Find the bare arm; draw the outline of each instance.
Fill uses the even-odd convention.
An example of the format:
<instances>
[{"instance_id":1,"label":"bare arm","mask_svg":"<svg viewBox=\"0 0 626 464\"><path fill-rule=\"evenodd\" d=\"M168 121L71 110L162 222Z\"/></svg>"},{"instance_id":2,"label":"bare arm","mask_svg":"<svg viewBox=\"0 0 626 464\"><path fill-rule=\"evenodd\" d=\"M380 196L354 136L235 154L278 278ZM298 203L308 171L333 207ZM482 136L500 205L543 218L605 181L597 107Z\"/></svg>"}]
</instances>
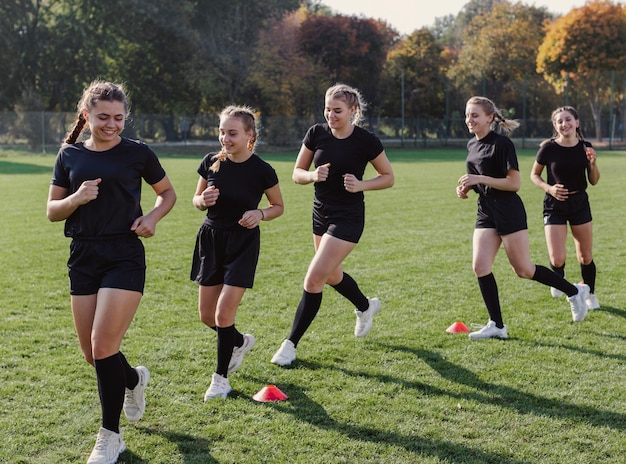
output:
<instances>
[{"instance_id":1,"label":"bare arm","mask_svg":"<svg viewBox=\"0 0 626 464\"><path fill-rule=\"evenodd\" d=\"M374 177L366 180L359 180L352 174L344 174L344 187L347 191L352 193L362 191L387 189L386 188L392 187L395 181L393 170L384 150L379 155L370 162L378 174Z\"/></svg>"},{"instance_id":2,"label":"bare arm","mask_svg":"<svg viewBox=\"0 0 626 464\"><path fill-rule=\"evenodd\" d=\"M586 152L588 160L587 176L590 184L596 185L600 177L600 173L597 165L596 158L597 158L595 150L591 147L586 147Z\"/></svg>"},{"instance_id":3,"label":"bare arm","mask_svg":"<svg viewBox=\"0 0 626 464\"><path fill-rule=\"evenodd\" d=\"M156 225L173 207L176 201L176 194L169 179L166 175L161 181L151 185L157 197L153 209L147 214L136 219L130 229L135 232L138 236L145 237L152 237L155 233Z\"/></svg>"},{"instance_id":4,"label":"bare arm","mask_svg":"<svg viewBox=\"0 0 626 464\"><path fill-rule=\"evenodd\" d=\"M514 169L509 169L505 178L496 178L488 176L473 174L466 174L459 178L458 182L467 193L469 187L480 184L504 191L511 191L515 192L519 191L521 184L521 180L519 171Z\"/></svg>"},{"instance_id":5,"label":"bare arm","mask_svg":"<svg viewBox=\"0 0 626 464\"><path fill-rule=\"evenodd\" d=\"M323 182L328 178L330 163L320 166L313 171L309 170L313 161L314 152L308 148L303 144L300 149L292 175L292 179L295 183L303 185L315 182Z\"/></svg>"},{"instance_id":6,"label":"bare arm","mask_svg":"<svg viewBox=\"0 0 626 464\"><path fill-rule=\"evenodd\" d=\"M55 222L64 220L73 214L79 206L86 204L97 198L99 191L100 178L83 182L77 191L70 195L67 188L54 185L50 186L47 204L47 216L50 221Z\"/></svg>"}]
</instances>

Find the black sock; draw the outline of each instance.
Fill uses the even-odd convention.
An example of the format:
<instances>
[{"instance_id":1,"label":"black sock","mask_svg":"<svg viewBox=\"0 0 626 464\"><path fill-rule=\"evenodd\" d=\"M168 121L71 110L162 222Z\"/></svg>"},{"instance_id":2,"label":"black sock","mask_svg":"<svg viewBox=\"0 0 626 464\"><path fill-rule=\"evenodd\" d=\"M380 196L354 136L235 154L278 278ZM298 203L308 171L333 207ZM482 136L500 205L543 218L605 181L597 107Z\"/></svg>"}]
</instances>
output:
<instances>
[{"instance_id":1,"label":"black sock","mask_svg":"<svg viewBox=\"0 0 626 464\"><path fill-rule=\"evenodd\" d=\"M337 285L331 285L335 290L350 301L360 311L366 311L369 307L369 301L366 296L362 293L355 280L351 276L344 272L342 280Z\"/></svg>"},{"instance_id":2,"label":"black sock","mask_svg":"<svg viewBox=\"0 0 626 464\"><path fill-rule=\"evenodd\" d=\"M233 329L235 330L234 339L234 346L236 347L240 347L243 345L244 341L244 339L243 334L238 331L235 327L235 325L233 325Z\"/></svg>"},{"instance_id":3,"label":"black sock","mask_svg":"<svg viewBox=\"0 0 626 464\"><path fill-rule=\"evenodd\" d=\"M126 383L125 387L132 390L136 387L139 381L139 377L137 372L127 361L125 357L122 352L119 352L120 359L124 368L126 380Z\"/></svg>"},{"instance_id":4,"label":"black sock","mask_svg":"<svg viewBox=\"0 0 626 464\"><path fill-rule=\"evenodd\" d=\"M320 308L322 299L322 293L311 293L304 291L297 309L289 338L294 344L296 346L314 319Z\"/></svg>"},{"instance_id":5,"label":"black sock","mask_svg":"<svg viewBox=\"0 0 626 464\"><path fill-rule=\"evenodd\" d=\"M223 377L227 377L229 364L232 356L232 352L235 345L234 343L236 330L234 325L227 327L217 327L217 362L216 373L222 375Z\"/></svg>"},{"instance_id":6,"label":"black sock","mask_svg":"<svg viewBox=\"0 0 626 464\"><path fill-rule=\"evenodd\" d=\"M116 354L104 359L94 360L97 377L102 413L102 427L119 434L119 423L124 401L125 387L126 382L124 368L118 352Z\"/></svg>"},{"instance_id":7,"label":"black sock","mask_svg":"<svg viewBox=\"0 0 626 464\"><path fill-rule=\"evenodd\" d=\"M479 287L490 318L495 324L497 328L504 328L502 317L497 284L493 273L489 274L478 278Z\"/></svg>"},{"instance_id":8,"label":"black sock","mask_svg":"<svg viewBox=\"0 0 626 464\"><path fill-rule=\"evenodd\" d=\"M559 267L556 266L551 263L550 262L550 267L555 273L561 277L565 277L565 272L564 267L565 269L565 264Z\"/></svg>"},{"instance_id":9,"label":"black sock","mask_svg":"<svg viewBox=\"0 0 626 464\"><path fill-rule=\"evenodd\" d=\"M563 292L569 297L577 294L578 290L577 288L555 272L550 270L544 266L536 265L536 270L532 280L536 281L548 286L553 287Z\"/></svg>"},{"instance_id":10,"label":"black sock","mask_svg":"<svg viewBox=\"0 0 626 464\"><path fill-rule=\"evenodd\" d=\"M595 293L596 269L593 259L588 265L583 264L580 265L583 282L590 287L590 293Z\"/></svg>"}]
</instances>

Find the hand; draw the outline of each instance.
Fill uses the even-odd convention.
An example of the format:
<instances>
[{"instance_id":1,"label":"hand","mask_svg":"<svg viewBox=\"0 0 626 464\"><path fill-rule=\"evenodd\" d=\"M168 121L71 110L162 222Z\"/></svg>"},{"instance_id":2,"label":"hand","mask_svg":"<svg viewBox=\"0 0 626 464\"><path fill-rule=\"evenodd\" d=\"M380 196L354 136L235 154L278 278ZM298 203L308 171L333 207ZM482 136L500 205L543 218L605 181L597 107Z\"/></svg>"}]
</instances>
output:
<instances>
[{"instance_id":1,"label":"hand","mask_svg":"<svg viewBox=\"0 0 626 464\"><path fill-rule=\"evenodd\" d=\"M327 180L329 173L331 163L327 163L325 164L320 166L314 171L313 172L312 178L313 182L322 182Z\"/></svg>"},{"instance_id":2,"label":"hand","mask_svg":"<svg viewBox=\"0 0 626 464\"><path fill-rule=\"evenodd\" d=\"M456 193L459 198L463 199L467 199L468 197L467 192L463 186L459 185L456 188Z\"/></svg>"},{"instance_id":3,"label":"hand","mask_svg":"<svg viewBox=\"0 0 626 464\"><path fill-rule=\"evenodd\" d=\"M562 184L555 184L551 186L550 187L548 193L552 196L559 201L563 201L567 200L569 192Z\"/></svg>"},{"instance_id":4,"label":"hand","mask_svg":"<svg viewBox=\"0 0 626 464\"><path fill-rule=\"evenodd\" d=\"M88 203L96 199L99 193L99 189L98 185L102 182L102 178L98 178L93 180L84 181L75 193L74 195L78 204L83 205Z\"/></svg>"},{"instance_id":5,"label":"hand","mask_svg":"<svg viewBox=\"0 0 626 464\"><path fill-rule=\"evenodd\" d=\"M135 220L131 227L131 231L133 231L140 237L148 238L153 236L155 234L156 224L150 217L149 215L139 217Z\"/></svg>"},{"instance_id":6,"label":"hand","mask_svg":"<svg viewBox=\"0 0 626 464\"><path fill-rule=\"evenodd\" d=\"M596 152L592 147L586 147L586 155L588 160L591 165L595 164L596 160L597 157Z\"/></svg>"},{"instance_id":7,"label":"hand","mask_svg":"<svg viewBox=\"0 0 626 464\"><path fill-rule=\"evenodd\" d=\"M345 190L351 193L355 193L361 191L360 185L362 181L360 181L352 174L344 174L343 177L344 186Z\"/></svg>"},{"instance_id":8,"label":"hand","mask_svg":"<svg viewBox=\"0 0 626 464\"><path fill-rule=\"evenodd\" d=\"M214 185L210 185L201 194L203 206L207 208L215 205L220 194L219 190Z\"/></svg>"},{"instance_id":9,"label":"hand","mask_svg":"<svg viewBox=\"0 0 626 464\"><path fill-rule=\"evenodd\" d=\"M480 177L479 175L471 174L465 174L458 179L458 182L463 189L465 193L467 193L471 187L480 183Z\"/></svg>"},{"instance_id":10,"label":"hand","mask_svg":"<svg viewBox=\"0 0 626 464\"><path fill-rule=\"evenodd\" d=\"M253 229L259 225L263 218L263 213L258 209L253 210L249 210L245 212L240 220L238 221L239 225L248 229Z\"/></svg>"}]
</instances>

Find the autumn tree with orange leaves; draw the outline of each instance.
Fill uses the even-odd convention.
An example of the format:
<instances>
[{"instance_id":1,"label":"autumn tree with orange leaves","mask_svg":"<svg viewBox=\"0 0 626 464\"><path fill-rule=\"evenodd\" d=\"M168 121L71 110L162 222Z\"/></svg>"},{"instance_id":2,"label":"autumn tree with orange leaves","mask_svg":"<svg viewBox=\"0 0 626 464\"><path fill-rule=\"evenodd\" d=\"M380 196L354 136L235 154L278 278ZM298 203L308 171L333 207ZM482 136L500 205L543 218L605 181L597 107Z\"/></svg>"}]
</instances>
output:
<instances>
[{"instance_id":1,"label":"autumn tree with orange leaves","mask_svg":"<svg viewBox=\"0 0 626 464\"><path fill-rule=\"evenodd\" d=\"M597 0L587 3L582 7L571 10L568 14L558 18L548 26L544 39L538 50L537 61L537 71L560 92L564 91L568 80L582 89L589 102L594 120L597 140L601 140L601 109L608 104L611 90L611 73L626 71L626 7L606 0Z\"/></svg>"}]
</instances>

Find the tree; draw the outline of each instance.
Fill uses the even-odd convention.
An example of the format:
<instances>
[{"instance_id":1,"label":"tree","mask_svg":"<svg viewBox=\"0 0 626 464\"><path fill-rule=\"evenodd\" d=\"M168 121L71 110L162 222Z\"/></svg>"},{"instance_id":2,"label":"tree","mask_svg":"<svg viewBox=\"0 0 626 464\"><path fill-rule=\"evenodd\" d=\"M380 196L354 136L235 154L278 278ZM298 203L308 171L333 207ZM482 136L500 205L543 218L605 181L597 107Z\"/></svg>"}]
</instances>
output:
<instances>
[{"instance_id":1,"label":"tree","mask_svg":"<svg viewBox=\"0 0 626 464\"><path fill-rule=\"evenodd\" d=\"M465 87L468 94L476 92L477 84L484 80L491 90L491 97L503 105L502 97L505 92L511 92L510 85L535 75L534 66L536 51L543 38L543 26L550 17L545 8L524 5L520 3L512 4L507 1L502 1L495 4L491 11L476 16L472 19L464 33L466 39L460 52L458 62L450 69L450 76L461 86Z\"/></svg>"},{"instance_id":2,"label":"tree","mask_svg":"<svg viewBox=\"0 0 626 464\"><path fill-rule=\"evenodd\" d=\"M383 110L383 114L394 116L398 114L401 102L399 91L402 77L404 75L404 82L407 113L414 118L439 118L443 117L446 80L445 72L448 64L444 56L444 48L438 44L433 35L426 27L415 31L394 46L390 52L386 61L384 71L385 94Z\"/></svg>"},{"instance_id":3,"label":"tree","mask_svg":"<svg viewBox=\"0 0 626 464\"><path fill-rule=\"evenodd\" d=\"M539 48L536 60L537 71L543 74L544 78L553 85L557 92L562 93L568 80L579 87L587 97L594 119L597 139L602 140L601 119L601 108L607 104L610 91L610 72L626 70L626 7L603 0L595 0L571 11L566 15L558 18L548 26L544 39Z\"/></svg>"},{"instance_id":4,"label":"tree","mask_svg":"<svg viewBox=\"0 0 626 464\"><path fill-rule=\"evenodd\" d=\"M300 26L299 43L304 53L327 72L328 79L327 83L331 85L340 82L359 88L374 109L379 105L379 86L382 69L389 49L397 39L398 33L383 22L352 16L337 15L333 16L309 15Z\"/></svg>"}]
</instances>

